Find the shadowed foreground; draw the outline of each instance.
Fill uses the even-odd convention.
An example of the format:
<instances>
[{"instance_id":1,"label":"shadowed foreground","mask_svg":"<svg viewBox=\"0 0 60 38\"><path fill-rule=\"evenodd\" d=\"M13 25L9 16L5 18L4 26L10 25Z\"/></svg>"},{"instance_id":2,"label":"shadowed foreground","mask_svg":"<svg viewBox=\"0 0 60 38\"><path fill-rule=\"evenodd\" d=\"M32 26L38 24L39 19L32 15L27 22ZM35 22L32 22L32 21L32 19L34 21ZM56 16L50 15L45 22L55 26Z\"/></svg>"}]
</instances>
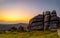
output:
<instances>
[{"instance_id":1,"label":"shadowed foreground","mask_svg":"<svg viewBox=\"0 0 60 38\"><path fill-rule=\"evenodd\" d=\"M57 34L57 32L52 32L48 31L42 32L44 31L34 31L30 32L16 32L18 33L14 32L9 32L0 34L0 38L59 38Z\"/></svg>"}]
</instances>

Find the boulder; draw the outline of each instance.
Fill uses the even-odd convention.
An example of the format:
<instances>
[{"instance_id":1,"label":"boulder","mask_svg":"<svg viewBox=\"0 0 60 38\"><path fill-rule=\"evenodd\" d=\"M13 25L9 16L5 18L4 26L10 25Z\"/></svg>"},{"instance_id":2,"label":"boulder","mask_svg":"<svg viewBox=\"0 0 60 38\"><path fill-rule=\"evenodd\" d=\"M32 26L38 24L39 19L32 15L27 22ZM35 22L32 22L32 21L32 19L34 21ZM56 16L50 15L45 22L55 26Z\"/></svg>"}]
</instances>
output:
<instances>
[{"instance_id":1,"label":"boulder","mask_svg":"<svg viewBox=\"0 0 60 38\"><path fill-rule=\"evenodd\" d=\"M52 31L56 31L57 29L57 24L55 23L51 24L50 23L49 30Z\"/></svg>"},{"instance_id":2,"label":"boulder","mask_svg":"<svg viewBox=\"0 0 60 38\"><path fill-rule=\"evenodd\" d=\"M24 31L24 30L23 26L19 26L18 31Z\"/></svg>"},{"instance_id":3,"label":"boulder","mask_svg":"<svg viewBox=\"0 0 60 38\"><path fill-rule=\"evenodd\" d=\"M57 17L58 19L56 12L57 11L52 11L51 16L51 21L57 21L58 20Z\"/></svg>"},{"instance_id":4,"label":"boulder","mask_svg":"<svg viewBox=\"0 0 60 38\"><path fill-rule=\"evenodd\" d=\"M30 20L28 28L30 30L36 30L41 29L39 30L43 29L43 26L44 22L43 24L44 18L43 20L44 16L40 14L36 16Z\"/></svg>"},{"instance_id":5,"label":"boulder","mask_svg":"<svg viewBox=\"0 0 60 38\"><path fill-rule=\"evenodd\" d=\"M54 9L50 15L51 15L50 18L51 16L50 21L50 23L49 30L54 31L56 31L58 26L58 17L55 10Z\"/></svg>"},{"instance_id":6,"label":"boulder","mask_svg":"<svg viewBox=\"0 0 60 38\"><path fill-rule=\"evenodd\" d=\"M43 13L44 15L44 28L43 28L45 32L46 29L47 31L49 26L50 20L50 11L47 11Z\"/></svg>"},{"instance_id":7,"label":"boulder","mask_svg":"<svg viewBox=\"0 0 60 38\"><path fill-rule=\"evenodd\" d=\"M17 31L17 28L15 27L11 27L10 31Z\"/></svg>"}]
</instances>

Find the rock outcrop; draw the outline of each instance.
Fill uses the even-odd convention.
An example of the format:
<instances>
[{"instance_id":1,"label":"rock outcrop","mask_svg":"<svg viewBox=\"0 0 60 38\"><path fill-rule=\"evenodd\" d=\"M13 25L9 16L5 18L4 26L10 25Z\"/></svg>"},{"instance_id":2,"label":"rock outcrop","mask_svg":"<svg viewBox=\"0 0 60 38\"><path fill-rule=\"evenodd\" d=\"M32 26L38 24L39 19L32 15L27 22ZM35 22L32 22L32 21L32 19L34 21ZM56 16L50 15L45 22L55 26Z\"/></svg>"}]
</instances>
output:
<instances>
[{"instance_id":1,"label":"rock outcrop","mask_svg":"<svg viewBox=\"0 0 60 38\"><path fill-rule=\"evenodd\" d=\"M43 29L44 20L43 22L44 18L43 20L44 16L40 14L34 17L34 18L30 20L28 28L30 30L39 30Z\"/></svg>"},{"instance_id":2,"label":"rock outcrop","mask_svg":"<svg viewBox=\"0 0 60 38\"><path fill-rule=\"evenodd\" d=\"M50 23L49 30L53 30L52 31L56 30L56 29L58 26L58 20L59 20L55 10L51 12L53 13L49 14L51 15L50 18L51 16L50 21Z\"/></svg>"},{"instance_id":3,"label":"rock outcrop","mask_svg":"<svg viewBox=\"0 0 60 38\"><path fill-rule=\"evenodd\" d=\"M44 14L40 14L32 18L29 22L28 30L30 31L33 30L47 30L56 31L56 30L58 26L59 20L58 22L59 18L58 20L59 17L57 15L55 10L51 11L53 12L47 11L42 13Z\"/></svg>"},{"instance_id":4,"label":"rock outcrop","mask_svg":"<svg viewBox=\"0 0 60 38\"><path fill-rule=\"evenodd\" d=\"M48 29L49 28L50 20L50 11L45 11L47 12L43 12L44 18L44 30Z\"/></svg>"},{"instance_id":5,"label":"rock outcrop","mask_svg":"<svg viewBox=\"0 0 60 38\"><path fill-rule=\"evenodd\" d=\"M24 31L24 30L23 26L19 26L18 31Z\"/></svg>"}]
</instances>

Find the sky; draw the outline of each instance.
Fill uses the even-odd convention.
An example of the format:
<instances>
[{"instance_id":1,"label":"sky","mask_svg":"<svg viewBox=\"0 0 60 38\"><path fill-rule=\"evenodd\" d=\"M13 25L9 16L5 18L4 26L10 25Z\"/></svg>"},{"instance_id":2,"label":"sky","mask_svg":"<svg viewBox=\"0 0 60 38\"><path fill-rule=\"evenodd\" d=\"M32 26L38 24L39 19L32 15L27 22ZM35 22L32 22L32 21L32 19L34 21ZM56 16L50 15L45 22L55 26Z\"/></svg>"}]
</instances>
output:
<instances>
[{"instance_id":1,"label":"sky","mask_svg":"<svg viewBox=\"0 0 60 38\"><path fill-rule=\"evenodd\" d=\"M52 13L52 10L56 10L58 16L60 16L60 0L0 0L0 23L6 24L7 23L20 23L21 22L28 23L30 19L39 14L42 14L44 10L45 11L51 11Z\"/></svg>"}]
</instances>

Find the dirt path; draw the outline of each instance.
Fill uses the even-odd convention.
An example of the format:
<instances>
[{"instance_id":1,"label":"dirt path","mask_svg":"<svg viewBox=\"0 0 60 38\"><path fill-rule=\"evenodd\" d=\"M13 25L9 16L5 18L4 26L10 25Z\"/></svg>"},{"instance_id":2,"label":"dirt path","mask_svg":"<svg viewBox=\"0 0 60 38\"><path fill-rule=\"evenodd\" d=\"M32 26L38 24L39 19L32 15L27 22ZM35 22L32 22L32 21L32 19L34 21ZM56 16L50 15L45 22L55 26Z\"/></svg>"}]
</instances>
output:
<instances>
[{"instance_id":1,"label":"dirt path","mask_svg":"<svg viewBox=\"0 0 60 38\"><path fill-rule=\"evenodd\" d=\"M58 29L57 31L58 33L59 38L60 36L60 29Z\"/></svg>"}]
</instances>

